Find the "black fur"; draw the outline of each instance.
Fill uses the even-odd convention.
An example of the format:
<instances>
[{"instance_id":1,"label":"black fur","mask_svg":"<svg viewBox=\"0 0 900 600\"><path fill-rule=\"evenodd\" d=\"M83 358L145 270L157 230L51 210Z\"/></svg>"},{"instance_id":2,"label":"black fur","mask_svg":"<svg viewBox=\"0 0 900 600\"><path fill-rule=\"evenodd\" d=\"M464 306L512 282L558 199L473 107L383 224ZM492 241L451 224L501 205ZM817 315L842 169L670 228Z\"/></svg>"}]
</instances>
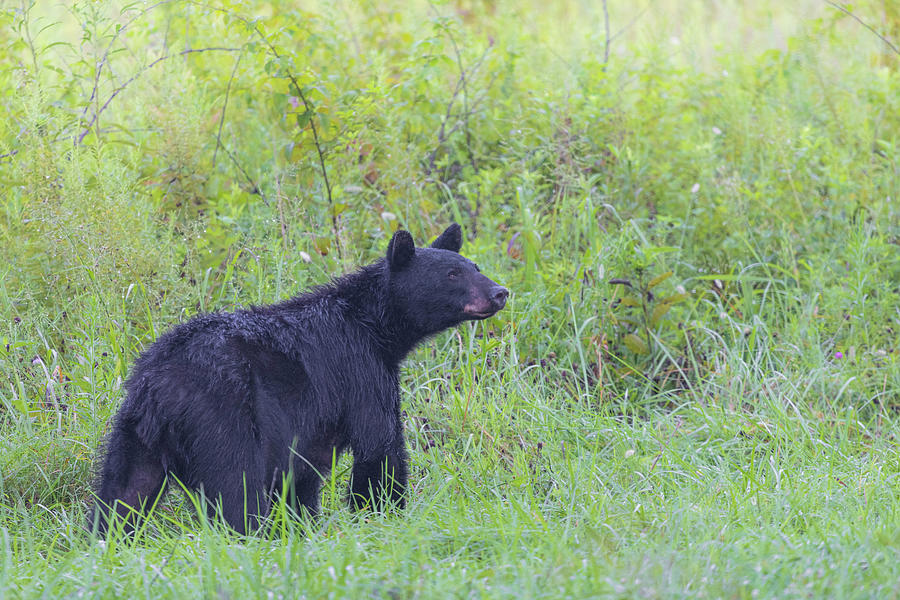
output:
<instances>
[{"instance_id":1,"label":"black fur","mask_svg":"<svg viewBox=\"0 0 900 600\"><path fill-rule=\"evenodd\" d=\"M157 501L173 477L188 489L202 491L211 509L240 533L255 528L268 511L274 494L288 488L293 509L317 513L321 481L338 454L349 448L355 456L349 496L352 506L395 504L402 507L407 477L407 457L400 416L399 364L419 341L466 320L488 318L503 307L509 292L480 273L475 264L458 254L462 240L459 225L450 225L429 248L416 248L408 231L395 232L385 258L310 292L271 306L199 316L166 332L138 358L126 386L128 396L115 417L107 443L91 525L106 532L113 510L123 519L126 530L132 530L143 514Z\"/></svg>"}]
</instances>

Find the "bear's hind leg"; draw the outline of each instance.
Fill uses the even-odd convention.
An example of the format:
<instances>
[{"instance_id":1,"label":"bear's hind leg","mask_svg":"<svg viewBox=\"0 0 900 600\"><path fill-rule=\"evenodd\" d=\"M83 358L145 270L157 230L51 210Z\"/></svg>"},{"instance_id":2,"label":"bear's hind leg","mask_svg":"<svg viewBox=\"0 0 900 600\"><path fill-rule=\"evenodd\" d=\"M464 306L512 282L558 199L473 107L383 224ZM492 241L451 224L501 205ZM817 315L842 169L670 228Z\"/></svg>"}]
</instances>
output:
<instances>
[{"instance_id":1,"label":"bear's hind leg","mask_svg":"<svg viewBox=\"0 0 900 600\"><path fill-rule=\"evenodd\" d=\"M319 512L322 479L322 475L311 469L309 469L299 474L295 475L293 483L293 498L292 507L299 515L304 508L306 512L310 517L316 517Z\"/></svg>"},{"instance_id":2,"label":"bear's hind leg","mask_svg":"<svg viewBox=\"0 0 900 600\"><path fill-rule=\"evenodd\" d=\"M207 512L210 518L220 517L237 532L243 534L257 529L269 511L269 507L265 492L265 487L259 478L244 471L237 470L227 473L221 473L216 477L207 479L202 485L207 505Z\"/></svg>"},{"instance_id":3,"label":"bear's hind leg","mask_svg":"<svg viewBox=\"0 0 900 600\"><path fill-rule=\"evenodd\" d=\"M127 534L131 534L146 514L156 503L164 491L166 479L166 471L159 456L143 445L133 431L123 427L117 427L113 432L108 442L101 474L100 488L97 494L98 500L90 516L89 529L96 527L99 533L104 534L108 531L114 512L123 523L123 529Z\"/></svg>"}]
</instances>

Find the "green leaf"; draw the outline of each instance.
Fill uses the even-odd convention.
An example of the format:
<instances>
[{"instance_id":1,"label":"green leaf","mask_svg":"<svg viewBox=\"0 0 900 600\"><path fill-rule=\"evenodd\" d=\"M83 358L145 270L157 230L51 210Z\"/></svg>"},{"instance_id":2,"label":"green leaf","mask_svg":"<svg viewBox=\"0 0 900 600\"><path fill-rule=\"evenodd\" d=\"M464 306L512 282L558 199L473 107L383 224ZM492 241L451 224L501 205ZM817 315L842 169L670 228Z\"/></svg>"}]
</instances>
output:
<instances>
[{"instance_id":1,"label":"green leaf","mask_svg":"<svg viewBox=\"0 0 900 600\"><path fill-rule=\"evenodd\" d=\"M651 289L657 285L661 283L667 279L672 276L673 272L671 270L657 276L653 278L648 284L648 289Z\"/></svg>"},{"instance_id":2,"label":"green leaf","mask_svg":"<svg viewBox=\"0 0 900 600\"><path fill-rule=\"evenodd\" d=\"M640 305L640 300L634 296L629 295L622 298L621 303L622 306L629 306L634 307Z\"/></svg>"},{"instance_id":3,"label":"green leaf","mask_svg":"<svg viewBox=\"0 0 900 600\"><path fill-rule=\"evenodd\" d=\"M656 326L662 318L670 309L672 304L661 303L656 305L651 314L649 321L651 326Z\"/></svg>"},{"instance_id":4,"label":"green leaf","mask_svg":"<svg viewBox=\"0 0 900 600\"><path fill-rule=\"evenodd\" d=\"M314 239L314 246L317 252L322 255L327 255L330 249L331 245L331 238L327 237L319 237Z\"/></svg>"},{"instance_id":5,"label":"green leaf","mask_svg":"<svg viewBox=\"0 0 900 600\"><path fill-rule=\"evenodd\" d=\"M647 344L638 336L632 333L625 336L624 343L628 349L637 354L647 354L649 351Z\"/></svg>"},{"instance_id":6,"label":"green leaf","mask_svg":"<svg viewBox=\"0 0 900 600\"><path fill-rule=\"evenodd\" d=\"M302 113L298 113L296 118L297 120L297 125L302 129L306 127L310 120L312 116L313 112L312 110L307 110Z\"/></svg>"},{"instance_id":7,"label":"green leaf","mask_svg":"<svg viewBox=\"0 0 900 600\"><path fill-rule=\"evenodd\" d=\"M667 305L671 306L672 305L690 298L690 294L686 293L678 293L659 300L658 303Z\"/></svg>"},{"instance_id":8,"label":"green leaf","mask_svg":"<svg viewBox=\"0 0 900 600\"><path fill-rule=\"evenodd\" d=\"M676 252L681 249L677 247L668 247L662 246L660 247L653 247L643 248L642 251L648 262L652 262L658 255L665 253Z\"/></svg>"}]
</instances>

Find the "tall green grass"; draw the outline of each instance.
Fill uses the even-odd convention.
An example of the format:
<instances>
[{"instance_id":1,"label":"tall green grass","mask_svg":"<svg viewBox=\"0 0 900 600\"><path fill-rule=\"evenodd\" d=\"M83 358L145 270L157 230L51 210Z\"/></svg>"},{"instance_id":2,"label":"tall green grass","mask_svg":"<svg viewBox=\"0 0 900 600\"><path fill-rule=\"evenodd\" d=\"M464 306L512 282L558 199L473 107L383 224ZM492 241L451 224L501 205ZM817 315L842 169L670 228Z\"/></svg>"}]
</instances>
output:
<instances>
[{"instance_id":1,"label":"tall green grass","mask_svg":"<svg viewBox=\"0 0 900 600\"><path fill-rule=\"evenodd\" d=\"M850 17L827 2L651 2L645 6L586 2L299 3L77 2L64 6L24 1L0 7L0 367L0 597L799 597L899 597L900 400L900 58L883 39L898 46L900 15L889 2L857 2ZM276 301L381 255L394 228L406 227L423 243L453 219L465 227L464 253L513 292L508 307L488 322L465 325L422 346L408 359L402 386L412 466L409 506L401 515L353 514L342 503L350 459L344 456L325 486L321 520L297 520L276 507L267 533L242 538L196 515L191 498L172 493L136 539L91 540L82 529L93 461L135 356L169 326L202 312Z\"/></svg>"}]
</instances>

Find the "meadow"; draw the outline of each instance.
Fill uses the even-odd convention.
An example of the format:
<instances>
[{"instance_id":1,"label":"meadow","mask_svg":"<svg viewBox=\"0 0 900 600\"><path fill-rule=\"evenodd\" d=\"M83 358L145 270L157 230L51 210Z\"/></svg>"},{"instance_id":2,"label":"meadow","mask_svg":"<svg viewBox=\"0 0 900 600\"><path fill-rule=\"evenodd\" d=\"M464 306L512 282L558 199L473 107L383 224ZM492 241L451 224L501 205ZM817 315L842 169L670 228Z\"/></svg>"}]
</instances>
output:
<instances>
[{"instance_id":1,"label":"meadow","mask_svg":"<svg viewBox=\"0 0 900 600\"><path fill-rule=\"evenodd\" d=\"M0 598L824 598L898 598L900 589L900 6L888 0L860 0L851 6L819 0L666 0L243 1L4 0L0 10ZM464 230L463 252L512 293L506 309L490 320L463 325L422 345L406 362L401 388L411 465L408 509L399 514L353 513L344 504L350 457L326 480L321 519L298 521L278 506L265 534L240 536L196 514L193 498L172 492L137 536L94 541L83 529L95 458L136 355L169 327L200 313L275 302L381 256L394 229L405 228L424 244L455 220Z\"/></svg>"}]
</instances>

